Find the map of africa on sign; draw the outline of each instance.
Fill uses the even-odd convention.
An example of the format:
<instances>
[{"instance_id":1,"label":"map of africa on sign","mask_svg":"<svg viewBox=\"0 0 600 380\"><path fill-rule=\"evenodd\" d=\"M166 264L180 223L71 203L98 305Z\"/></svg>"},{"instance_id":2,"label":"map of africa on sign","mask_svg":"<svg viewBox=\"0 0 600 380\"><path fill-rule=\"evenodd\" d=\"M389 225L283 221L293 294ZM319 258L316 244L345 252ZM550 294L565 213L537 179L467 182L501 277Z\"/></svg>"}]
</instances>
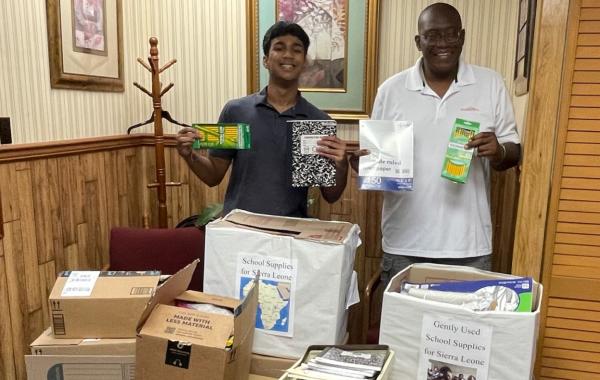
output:
<instances>
[{"instance_id":1,"label":"map of africa on sign","mask_svg":"<svg viewBox=\"0 0 600 380\"><path fill-rule=\"evenodd\" d=\"M291 331L290 326L290 301L291 283L287 282L261 279L259 282L259 297L256 324L256 328L268 331L273 334L282 335L290 335ZM240 280L240 296L244 298L252 286L253 278L243 276Z\"/></svg>"}]
</instances>

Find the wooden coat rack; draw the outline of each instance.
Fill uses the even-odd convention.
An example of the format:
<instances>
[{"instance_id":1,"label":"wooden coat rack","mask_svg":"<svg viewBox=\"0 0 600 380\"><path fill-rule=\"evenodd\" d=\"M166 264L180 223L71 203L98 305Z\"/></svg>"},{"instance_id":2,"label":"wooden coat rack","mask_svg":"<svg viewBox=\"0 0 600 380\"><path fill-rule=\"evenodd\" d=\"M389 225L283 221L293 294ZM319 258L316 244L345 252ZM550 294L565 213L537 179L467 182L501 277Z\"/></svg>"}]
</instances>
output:
<instances>
[{"instance_id":1,"label":"wooden coat rack","mask_svg":"<svg viewBox=\"0 0 600 380\"><path fill-rule=\"evenodd\" d=\"M165 167L164 140L162 122L163 115L162 112L161 98L175 85L172 82L163 89L159 77L161 73L177 62L173 59L159 69L158 39L154 37L149 38L150 48L150 55L148 58L149 65L140 58L136 59L142 66L152 74L152 89L151 93L137 82L132 83L140 90L152 98L153 104L154 131L155 147L156 173L156 181L147 185L148 188L156 188L158 196L158 206L159 228L167 228L166 186L181 186L181 182L166 182Z\"/></svg>"}]
</instances>

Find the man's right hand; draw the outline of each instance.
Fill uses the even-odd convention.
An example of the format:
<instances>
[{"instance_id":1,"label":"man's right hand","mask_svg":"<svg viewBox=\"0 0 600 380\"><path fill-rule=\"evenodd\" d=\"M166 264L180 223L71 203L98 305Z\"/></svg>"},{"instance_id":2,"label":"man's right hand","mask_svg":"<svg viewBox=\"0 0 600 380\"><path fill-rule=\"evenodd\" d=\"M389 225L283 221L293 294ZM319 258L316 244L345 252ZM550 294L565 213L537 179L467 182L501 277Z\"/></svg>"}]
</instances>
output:
<instances>
[{"instance_id":1,"label":"man's right hand","mask_svg":"<svg viewBox=\"0 0 600 380\"><path fill-rule=\"evenodd\" d=\"M192 152L192 146L195 140L199 137L197 131L193 128L188 127L184 127L178 132L176 136L177 148L179 155L187 159L191 156Z\"/></svg>"}]
</instances>

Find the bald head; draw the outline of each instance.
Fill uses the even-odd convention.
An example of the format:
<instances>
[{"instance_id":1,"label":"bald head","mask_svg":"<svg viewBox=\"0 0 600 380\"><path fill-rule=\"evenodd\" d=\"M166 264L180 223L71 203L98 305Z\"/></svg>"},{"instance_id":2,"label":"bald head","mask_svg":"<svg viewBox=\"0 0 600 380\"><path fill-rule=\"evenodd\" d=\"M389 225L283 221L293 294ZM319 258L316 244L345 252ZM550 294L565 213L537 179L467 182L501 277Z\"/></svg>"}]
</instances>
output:
<instances>
[{"instance_id":1,"label":"bald head","mask_svg":"<svg viewBox=\"0 0 600 380\"><path fill-rule=\"evenodd\" d=\"M458 28L459 30L462 29L462 24L461 17L457 9L450 5L445 3L435 3L425 8L420 14L418 20L418 30L419 34L425 33L426 26L435 20L440 21L442 20Z\"/></svg>"}]
</instances>

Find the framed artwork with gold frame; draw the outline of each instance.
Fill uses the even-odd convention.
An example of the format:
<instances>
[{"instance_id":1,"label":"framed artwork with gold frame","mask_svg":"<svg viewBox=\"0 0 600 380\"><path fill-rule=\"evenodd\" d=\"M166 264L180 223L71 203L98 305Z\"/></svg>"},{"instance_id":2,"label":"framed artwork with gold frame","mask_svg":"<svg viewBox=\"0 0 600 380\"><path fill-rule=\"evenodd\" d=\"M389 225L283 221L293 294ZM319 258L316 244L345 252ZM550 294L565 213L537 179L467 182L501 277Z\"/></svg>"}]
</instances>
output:
<instances>
[{"instance_id":1,"label":"framed artwork with gold frame","mask_svg":"<svg viewBox=\"0 0 600 380\"><path fill-rule=\"evenodd\" d=\"M300 89L305 98L337 120L355 121L369 117L377 88L377 64L379 0L247 0L248 93L253 93L265 87L268 82L268 73L262 65L262 38L269 27L277 21L282 20L298 23L307 32L311 41L307 56L306 67L300 79Z\"/></svg>"},{"instance_id":2,"label":"framed artwork with gold frame","mask_svg":"<svg viewBox=\"0 0 600 380\"><path fill-rule=\"evenodd\" d=\"M120 92L124 91L123 65L122 10L122 0L46 0L47 16L50 80L52 88Z\"/></svg>"}]
</instances>

